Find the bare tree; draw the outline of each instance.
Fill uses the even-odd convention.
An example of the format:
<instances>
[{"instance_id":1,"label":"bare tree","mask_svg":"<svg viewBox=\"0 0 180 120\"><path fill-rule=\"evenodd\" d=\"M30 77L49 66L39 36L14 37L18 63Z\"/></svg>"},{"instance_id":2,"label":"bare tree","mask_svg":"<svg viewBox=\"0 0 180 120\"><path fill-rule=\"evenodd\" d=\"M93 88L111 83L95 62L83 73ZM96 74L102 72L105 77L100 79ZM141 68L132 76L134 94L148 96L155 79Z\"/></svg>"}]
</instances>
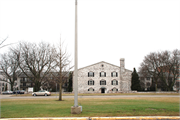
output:
<instances>
[{"instance_id":1,"label":"bare tree","mask_svg":"<svg viewBox=\"0 0 180 120\"><path fill-rule=\"evenodd\" d=\"M155 89L157 92L157 85L158 81L162 81L165 88L170 91L173 87L175 82L179 75L179 68L180 64L178 60L179 50L175 50L172 52L168 51L164 51L155 53L151 53L145 57L142 63L141 64L141 68L140 66L139 71L144 77L148 76L152 76L155 84Z\"/></svg>"},{"instance_id":2,"label":"bare tree","mask_svg":"<svg viewBox=\"0 0 180 120\"><path fill-rule=\"evenodd\" d=\"M7 77L7 80L2 80L0 81L4 81L10 84L11 86L11 90L13 90L14 83L17 79L17 76L19 72L18 71L18 64L19 56L15 54L13 54L10 50L9 52L2 55L1 54L0 67L4 74L3 74L6 79Z\"/></svg>"},{"instance_id":3,"label":"bare tree","mask_svg":"<svg viewBox=\"0 0 180 120\"><path fill-rule=\"evenodd\" d=\"M7 43L7 45L3 45L3 44L7 39L9 37L6 37L6 38L0 41L0 49L8 45Z\"/></svg>"},{"instance_id":4,"label":"bare tree","mask_svg":"<svg viewBox=\"0 0 180 120\"><path fill-rule=\"evenodd\" d=\"M180 51L176 49L177 50L172 51L174 52L166 51L162 52L162 53L163 54L159 55L160 61L162 64L161 68L160 66L159 69L160 73L161 71L161 78L160 78L164 83L166 87L166 88L168 91L172 91L173 89L173 87L176 81L179 76L179 69L180 63L178 59L178 55L180 55Z\"/></svg>"},{"instance_id":5,"label":"bare tree","mask_svg":"<svg viewBox=\"0 0 180 120\"><path fill-rule=\"evenodd\" d=\"M70 56L67 52L66 49L63 49L63 42L62 45L60 40L60 45L58 47L56 55L56 61L55 59L56 64L56 68L54 69L55 73L58 73L56 74L52 74L55 81L56 80L58 82L59 86L59 100L62 101L62 91L63 83L64 85L66 81L67 82L69 75L70 70L74 67L72 66L70 66L71 61L69 60Z\"/></svg>"},{"instance_id":6,"label":"bare tree","mask_svg":"<svg viewBox=\"0 0 180 120\"><path fill-rule=\"evenodd\" d=\"M157 90L157 83L160 76L160 72L158 70L158 66L159 68L160 64L158 60L158 54L156 53L150 53L149 55L145 56L145 57L142 63L141 64L140 69L139 67L139 71L143 77L149 76L153 76L155 84L155 90Z\"/></svg>"},{"instance_id":7,"label":"bare tree","mask_svg":"<svg viewBox=\"0 0 180 120\"><path fill-rule=\"evenodd\" d=\"M6 37L6 38L0 41L0 49L9 45L15 44L13 43L7 44L3 45L3 44L7 39L9 37Z\"/></svg>"},{"instance_id":8,"label":"bare tree","mask_svg":"<svg viewBox=\"0 0 180 120\"><path fill-rule=\"evenodd\" d=\"M55 51L55 49L49 44L42 42L37 45L38 44L32 43L23 42L21 43L20 43L17 49L13 49L13 52L18 55L20 56L19 63L19 67L24 74L29 78L34 78L33 81L35 83L34 90L35 91L39 90L42 85L43 83L44 85L46 81L44 81L46 76L53 67L53 63L55 59L54 53Z\"/></svg>"}]
</instances>

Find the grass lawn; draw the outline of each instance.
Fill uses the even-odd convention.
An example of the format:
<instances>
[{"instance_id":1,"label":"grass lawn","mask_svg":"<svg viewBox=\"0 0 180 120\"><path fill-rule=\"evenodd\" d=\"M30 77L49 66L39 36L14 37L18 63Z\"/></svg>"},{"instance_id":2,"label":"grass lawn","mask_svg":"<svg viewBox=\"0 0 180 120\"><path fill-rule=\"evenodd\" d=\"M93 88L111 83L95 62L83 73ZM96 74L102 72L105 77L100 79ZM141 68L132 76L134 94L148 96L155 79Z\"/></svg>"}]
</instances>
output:
<instances>
[{"instance_id":1,"label":"grass lawn","mask_svg":"<svg viewBox=\"0 0 180 120\"><path fill-rule=\"evenodd\" d=\"M106 98L79 98L78 102L83 106L83 110L81 114L77 115L70 114L71 110L71 105L72 107L74 103L74 99L64 99L63 101L59 101L56 99L52 98L48 98L46 99L2 99L1 102L1 117L4 118L11 118L32 117L94 117L99 116L97 117L116 116L178 116L179 114L179 98Z\"/></svg>"}]
</instances>

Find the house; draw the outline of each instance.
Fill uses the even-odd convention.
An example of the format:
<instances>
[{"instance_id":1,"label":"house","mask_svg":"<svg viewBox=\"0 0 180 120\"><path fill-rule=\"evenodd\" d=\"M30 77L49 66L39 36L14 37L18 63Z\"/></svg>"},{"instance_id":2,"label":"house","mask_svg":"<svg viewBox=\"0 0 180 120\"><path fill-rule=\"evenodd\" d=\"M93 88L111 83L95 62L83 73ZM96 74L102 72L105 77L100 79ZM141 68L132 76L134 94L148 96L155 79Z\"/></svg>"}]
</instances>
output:
<instances>
[{"instance_id":1,"label":"house","mask_svg":"<svg viewBox=\"0 0 180 120\"><path fill-rule=\"evenodd\" d=\"M149 91L152 84L153 77L150 75L145 77L143 76L139 73L138 72L140 83L141 88L146 91Z\"/></svg>"},{"instance_id":2,"label":"house","mask_svg":"<svg viewBox=\"0 0 180 120\"><path fill-rule=\"evenodd\" d=\"M33 76L30 72L28 73L27 73L29 77L27 77L22 71L18 76L17 81L17 85L19 90L26 90L24 91L28 92L28 88L33 88L35 85ZM53 74L54 76L58 76L58 73L56 72L52 72L48 74L47 74L45 78L43 78L42 83L42 84L41 88L38 89L44 89L50 91L56 92L56 88L58 92L59 88L59 85L57 81L54 79L56 78L51 75ZM63 85L62 91L65 92L67 91L68 83L68 81L65 81L65 83ZM69 73L65 72L62 73L65 74L64 77L64 79L67 79L69 77Z\"/></svg>"},{"instance_id":3,"label":"house","mask_svg":"<svg viewBox=\"0 0 180 120\"><path fill-rule=\"evenodd\" d=\"M78 93L112 93L123 92L127 92L131 91L131 75L132 71L127 69L125 69L125 60L126 59L122 58L120 60L120 66L117 66L103 61L78 69Z\"/></svg>"},{"instance_id":4,"label":"house","mask_svg":"<svg viewBox=\"0 0 180 120\"><path fill-rule=\"evenodd\" d=\"M3 71L0 71L0 95L3 91L6 91L6 89L8 90L11 90L11 85L9 84L9 80L6 78L6 74ZM16 86L17 83L16 82L14 83L14 87L13 88ZM7 88L6 88L7 87Z\"/></svg>"}]
</instances>

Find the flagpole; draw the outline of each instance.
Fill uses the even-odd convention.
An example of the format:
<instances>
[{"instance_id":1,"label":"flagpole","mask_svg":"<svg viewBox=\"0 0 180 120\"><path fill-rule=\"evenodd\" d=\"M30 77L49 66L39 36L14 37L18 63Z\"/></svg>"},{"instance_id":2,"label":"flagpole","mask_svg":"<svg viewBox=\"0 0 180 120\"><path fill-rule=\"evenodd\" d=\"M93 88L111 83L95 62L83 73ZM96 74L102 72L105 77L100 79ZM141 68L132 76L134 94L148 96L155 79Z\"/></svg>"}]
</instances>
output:
<instances>
[{"instance_id":1,"label":"flagpole","mask_svg":"<svg viewBox=\"0 0 180 120\"><path fill-rule=\"evenodd\" d=\"M75 68L74 73L75 77L74 75L75 79L74 80L74 107L78 107L78 78L77 80L78 75L77 71L78 65L78 52L77 47L78 49L77 44L77 37L78 33L77 28L77 0L75 0L75 62L74 60Z\"/></svg>"},{"instance_id":2,"label":"flagpole","mask_svg":"<svg viewBox=\"0 0 180 120\"><path fill-rule=\"evenodd\" d=\"M75 64L74 67L75 65L74 72L73 86L74 96L74 106L71 107L71 114L80 114L82 111L82 106L78 106L78 51L77 47L78 48L77 40L78 36L77 38L78 34L77 27L77 0L75 0L75 52L74 56L75 54L74 58L75 56L74 63Z\"/></svg>"}]
</instances>

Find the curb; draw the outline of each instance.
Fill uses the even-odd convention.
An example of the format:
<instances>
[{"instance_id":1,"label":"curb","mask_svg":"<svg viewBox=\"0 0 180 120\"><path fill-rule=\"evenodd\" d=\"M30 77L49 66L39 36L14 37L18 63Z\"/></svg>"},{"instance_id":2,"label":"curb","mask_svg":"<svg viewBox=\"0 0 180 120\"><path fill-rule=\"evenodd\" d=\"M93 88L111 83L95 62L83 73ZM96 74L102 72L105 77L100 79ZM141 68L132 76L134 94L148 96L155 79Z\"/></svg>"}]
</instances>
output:
<instances>
[{"instance_id":1,"label":"curb","mask_svg":"<svg viewBox=\"0 0 180 120\"><path fill-rule=\"evenodd\" d=\"M180 120L180 116L136 116L132 117L55 117L39 118L4 118L0 120Z\"/></svg>"}]
</instances>

